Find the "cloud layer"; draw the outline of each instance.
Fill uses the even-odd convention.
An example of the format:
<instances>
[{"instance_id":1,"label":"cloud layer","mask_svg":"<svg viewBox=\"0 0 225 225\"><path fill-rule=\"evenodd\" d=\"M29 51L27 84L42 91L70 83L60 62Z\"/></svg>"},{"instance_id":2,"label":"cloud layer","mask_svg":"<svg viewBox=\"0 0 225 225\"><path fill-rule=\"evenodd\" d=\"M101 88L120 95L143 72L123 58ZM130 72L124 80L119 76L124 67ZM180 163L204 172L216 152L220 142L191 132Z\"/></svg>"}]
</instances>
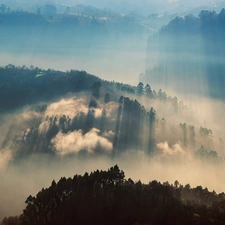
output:
<instances>
[{"instance_id":1,"label":"cloud layer","mask_svg":"<svg viewBox=\"0 0 225 225\"><path fill-rule=\"evenodd\" d=\"M46 111L45 114L45 115L50 117L53 116L58 116L65 115L70 117L71 118L75 117L76 115L80 113L84 113L87 114L88 110L88 109L85 103L85 100L81 98L79 99L71 98L69 99L63 99L58 102L53 103L48 106Z\"/></svg>"},{"instance_id":2,"label":"cloud layer","mask_svg":"<svg viewBox=\"0 0 225 225\"><path fill-rule=\"evenodd\" d=\"M100 131L97 129L93 128L93 129L84 135L83 135L81 130L72 132L65 134L61 132L58 133L54 139L52 139L52 143L57 153L61 156L63 156L74 153L78 153L83 150L85 150L89 153L94 153L95 150L99 148L99 149L103 149L106 151L111 151L113 146L111 142L107 139L98 135Z\"/></svg>"},{"instance_id":3,"label":"cloud layer","mask_svg":"<svg viewBox=\"0 0 225 225\"><path fill-rule=\"evenodd\" d=\"M156 153L156 157L158 157L162 160L174 160L178 161L182 160L190 160L191 154L183 149L179 143L176 144L171 147L169 146L168 142L161 142L156 145L159 151L157 155Z\"/></svg>"}]
</instances>

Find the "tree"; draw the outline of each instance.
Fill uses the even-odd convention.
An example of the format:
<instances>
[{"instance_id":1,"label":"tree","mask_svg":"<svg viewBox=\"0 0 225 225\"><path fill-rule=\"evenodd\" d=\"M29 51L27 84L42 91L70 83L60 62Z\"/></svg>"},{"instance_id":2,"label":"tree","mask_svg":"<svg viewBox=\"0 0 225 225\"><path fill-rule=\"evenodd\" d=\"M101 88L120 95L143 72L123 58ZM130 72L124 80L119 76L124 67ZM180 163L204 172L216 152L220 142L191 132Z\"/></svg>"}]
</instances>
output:
<instances>
[{"instance_id":1,"label":"tree","mask_svg":"<svg viewBox=\"0 0 225 225\"><path fill-rule=\"evenodd\" d=\"M92 97L90 103L89 104L89 108L97 108L97 103L96 99Z\"/></svg>"},{"instance_id":2,"label":"tree","mask_svg":"<svg viewBox=\"0 0 225 225\"><path fill-rule=\"evenodd\" d=\"M224 24L225 20L225 9L223 8L219 14L218 16L219 24L222 24L220 25Z\"/></svg>"},{"instance_id":3,"label":"tree","mask_svg":"<svg viewBox=\"0 0 225 225\"><path fill-rule=\"evenodd\" d=\"M68 14L69 14L70 10L70 7L68 5L65 9L65 13Z\"/></svg>"},{"instance_id":4,"label":"tree","mask_svg":"<svg viewBox=\"0 0 225 225\"><path fill-rule=\"evenodd\" d=\"M56 15L57 11L56 7L53 5L48 4L44 6L44 15L48 16L53 17Z\"/></svg>"},{"instance_id":5,"label":"tree","mask_svg":"<svg viewBox=\"0 0 225 225\"><path fill-rule=\"evenodd\" d=\"M201 10L199 14L200 19L205 20L207 20L208 18L208 20L216 17L216 12L215 11Z\"/></svg>"},{"instance_id":6,"label":"tree","mask_svg":"<svg viewBox=\"0 0 225 225\"><path fill-rule=\"evenodd\" d=\"M6 5L2 4L1 3L0 10L4 13L6 10Z\"/></svg>"},{"instance_id":7,"label":"tree","mask_svg":"<svg viewBox=\"0 0 225 225\"><path fill-rule=\"evenodd\" d=\"M110 180L110 182L111 182L115 185L121 185L124 181L125 176L124 171L119 169L118 165L114 165L116 166L110 168L108 171L109 176Z\"/></svg>"},{"instance_id":8,"label":"tree","mask_svg":"<svg viewBox=\"0 0 225 225\"><path fill-rule=\"evenodd\" d=\"M163 100L163 93L161 89L159 89L158 94L158 96L159 100Z\"/></svg>"},{"instance_id":9,"label":"tree","mask_svg":"<svg viewBox=\"0 0 225 225\"><path fill-rule=\"evenodd\" d=\"M156 112L152 106L149 113L149 142L148 144L149 152L152 152L154 150L155 140L154 141L155 137L155 124L156 116Z\"/></svg>"},{"instance_id":10,"label":"tree","mask_svg":"<svg viewBox=\"0 0 225 225\"><path fill-rule=\"evenodd\" d=\"M104 103L109 103L110 101L110 96L107 92L104 97Z\"/></svg>"},{"instance_id":11,"label":"tree","mask_svg":"<svg viewBox=\"0 0 225 225\"><path fill-rule=\"evenodd\" d=\"M7 217L9 218L5 217L0 224L3 225L20 225L21 224L19 219L16 215L15 217Z\"/></svg>"},{"instance_id":12,"label":"tree","mask_svg":"<svg viewBox=\"0 0 225 225\"><path fill-rule=\"evenodd\" d=\"M150 115L149 119L150 117L150 122L153 123L155 122L155 118L156 112L152 106L150 109Z\"/></svg>"},{"instance_id":13,"label":"tree","mask_svg":"<svg viewBox=\"0 0 225 225\"><path fill-rule=\"evenodd\" d=\"M172 97L171 103L174 109L174 112L177 113L178 107L178 100L176 96L173 98Z\"/></svg>"},{"instance_id":14,"label":"tree","mask_svg":"<svg viewBox=\"0 0 225 225\"><path fill-rule=\"evenodd\" d=\"M137 85L137 94L140 96L144 94L144 84L142 82L138 82L140 83Z\"/></svg>"},{"instance_id":15,"label":"tree","mask_svg":"<svg viewBox=\"0 0 225 225\"><path fill-rule=\"evenodd\" d=\"M188 126L189 135L189 139L190 143L194 148L195 145L195 127L193 126Z\"/></svg>"},{"instance_id":16,"label":"tree","mask_svg":"<svg viewBox=\"0 0 225 225\"><path fill-rule=\"evenodd\" d=\"M153 93L149 84L146 84L144 91L146 96L151 97L149 98L153 98Z\"/></svg>"},{"instance_id":17,"label":"tree","mask_svg":"<svg viewBox=\"0 0 225 225\"><path fill-rule=\"evenodd\" d=\"M41 15L41 10L39 6L36 11L37 15Z\"/></svg>"},{"instance_id":18,"label":"tree","mask_svg":"<svg viewBox=\"0 0 225 225\"><path fill-rule=\"evenodd\" d=\"M179 125L179 126L181 130L182 134L182 141L185 147L187 144L187 127L186 123L182 124L181 122Z\"/></svg>"},{"instance_id":19,"label":"tree","mask_svg":"<svg viewBox=\"0 0 225 225\"><path fill-rule=\"evenodd\" d=\"M92 110L90 108L86 117L86 119L83 130L83 134L85 134L94 127L95 115L95 110Z\"/></svg>"},{"instance_id":20,"label":"tree","mask_svg":"<svg viewBox=\"0 0 225 225\"><path fill-rule=\"evenodd\" d=\"M119 100L119 105L117 115L115 130L115 135L113 143L113 148L114 146L115 151L117 151L119 142L120 134L121 119L123 110L123 106L124 98L122 95Z\"/></svg>"},{"instance_id":21,"label":"tree","mask_svg":"<svg viewBox=\"0 0 225 225\"><path fill-rule=\"evenodd\" d=\"M180 187L179 186L179 182L176 180L175 179L174 186L176 188Z\"/></svg>"},{"instance_id":22,"label":"tree","mask_svg":"<svg viewBox=\"0 0 225 225\"><path fill-rule=\"evenodd\" d=\"M92 87L92 95L97 99L99 99L100 96L101 82L95 82Z\"/></svg>"}]
</instances>

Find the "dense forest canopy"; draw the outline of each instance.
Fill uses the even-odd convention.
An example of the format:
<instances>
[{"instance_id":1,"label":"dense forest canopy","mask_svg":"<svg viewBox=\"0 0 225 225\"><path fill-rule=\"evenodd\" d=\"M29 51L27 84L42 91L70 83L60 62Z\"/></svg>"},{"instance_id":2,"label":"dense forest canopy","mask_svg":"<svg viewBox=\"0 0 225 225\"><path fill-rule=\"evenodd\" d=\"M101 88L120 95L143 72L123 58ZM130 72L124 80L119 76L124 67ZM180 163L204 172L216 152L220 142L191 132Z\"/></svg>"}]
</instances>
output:
<instances>
[{"instance_id":1,"label":"dense forest canopy","mask_svg":"<svg viewBox=\"0 0 225 225\"><path fill-rule=\"evenodd\" d=\"M168 142L170 146L180 143L181 147L196 150L204 146L207 151L215 150L220 152L220 149L223 145L221 137L214 138L212 129L201 126L197 127L186 122L178 121L176 126L171 120L174 116L181 119L188 118L193 121L197 120L196 116L192 110L176 97L169 96L160 89L158 92L152 90L149 84L144 85L141 81L136 87L113 82L105 81L84 71L73 71L63 72L51 70L45 70L35 67L27 68L24 66L20 68L12 65L0 69L1 75L0 74L1 111L2 113L14 110L19 107L27 107L26 113L30 115L24 118L22 123L17 125L20 119L20 115L13 118L10 123L11 124L2 142L1 148L9 148L13 139L13 151L17 154L28 155L26 154L38 151L49 153L56 151L59 155L82 152L103 151L105 146L108 150L113 150L111 154L117 154L128 149L137 149L149 154L153 154L157 148L157 144L161 143ZM90 138L92 135L97 138L96 143L91 149L86 145L77 149L70 145L79 140L79 138ZM160 110L161 106L168 109L163 113L159 113L154 109L154 105ZM62 145L62 138L66 143L72 137L76 139L69 145ZM140 104L144 100L144 105ZM28 105L34 105L29 108Z\"/></svg>"},{"instance_id":2,"label":"dense forest canopy","mask_svg":"<svg viewBox=\"0 0 225 225\"><path fill-rule=\"evenodd\" d=\"M82 175L76 175L72 178L68 178L62 177L57 183L53 180L50 188L44 188L38 192L36 196L29 196L26 200L26 207L23 212L19 217L5 217L1 224L4 225L23 225L38 224L36 225L52 224L57 225L78 223L83 224L122 224L184 224L209 224L224 225L225 207L225 193L217 194L199 186L191 188L189 184L184 186L176 180L173 185L167 182L161 183L155 180L144 185L140 180L135 182L131 179L125 179L125 173L116 165L105 171L100 170Z\"/></svg>"}]
</instances>

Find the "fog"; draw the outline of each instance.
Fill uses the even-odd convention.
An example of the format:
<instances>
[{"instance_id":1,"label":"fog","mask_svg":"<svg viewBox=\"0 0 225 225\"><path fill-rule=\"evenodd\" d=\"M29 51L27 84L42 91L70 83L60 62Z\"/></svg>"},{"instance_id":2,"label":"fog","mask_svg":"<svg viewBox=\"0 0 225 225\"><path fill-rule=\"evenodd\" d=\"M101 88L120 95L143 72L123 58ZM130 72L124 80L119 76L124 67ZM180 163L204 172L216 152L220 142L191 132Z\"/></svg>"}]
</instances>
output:
<instances>
[{"instance_id":1,"label":"fog","mask_svg":"<svg viewBox=\"0 0 225 225\"><path fill-rule=\"evenodd\" d=\"M83 56L77 54L66 56L68 55L55 54L57 55L40 54L32 53L28 54L26 53L22 54L5 52L7 53L0 52L1 65L5 65L12 64L20 66L25 65L29 67L30 65L34 65L44 69L49 69L49 68L62 71L66 71L72 69L83 70L107 80L113 80L126 83L129 76L129 83L135 85L139 82L139 76L140 72L145 70L146 50L141 50L138 52L130 50L131 51L121 50L123 51L117 49L112 51L108 50L103 52L100 56L96 57L92 56L95 54L87 51L87 55Z\"/></svg>"},{"instance_id":2,"label":"fog","mask_svg":"<svg viewBox=\"0 0 225 225\"><path fill-rule=\"evenodd\" d=\"M32 110L36 107L26 107L1 117L1 143L2 147L0 157L0 188L5 195L1 195L1 217L21 214L25 206L25 200L30 195L36 195L39 190L50 185L53 179L58 180L62 177L72 177L76 174L82 174L99 169L107 169L116 164L125 171L126 177L130 177L135 181L141 180L142 182L147 183L152 180L157 180L163 182L168 181L172 184L176 179L182 184L189 184L193 187L201 185L217 192L222 192L225 184L223 179L225 166L223 158L225 154L223 144L219 141L220 137L225 138L223 129L225 125L222 115L225 109L224 103L207 98L195 100L186 100L184 104L191 104L190 109L184 108L174 113L169 103L162 102L158 100L149 100L149 98L129 95L131 99L137 98L147 109L153 106L156 111L157 119L166 118L166 123L163 131L159 122L156 126L155 151L149 155L145 150L146 146L134 148L130 147L125 150L121 150L113 154L113 139L115 135L115 125L118 106L117 102L102 103L99 99L98 107L93 109L96 113L94 127L85 134L79 129L65 133L60 129L51 140L49 148L45 147L47 139L42 139L47 133L50 121L45 119L46 117L59 118L56 123L59 127L61 115L80 118L76 123L81 123L82 117L76 116L87 115L89 110L88 103L91 97L91 93L80 93L52 102L46 102L47 108L43 113ZM178 125L185 122L189 125L194 125L196 130L195 145L183 143L181 138L183 134ZM216 150L219 156L202 158L196 156L196 152L203 144L206 150ZM202 138L197 130L201 126L213 129L213 137ZM98 123L104 108L106 112L107 119L105 132L100 131ZM31 143L35 122L40 133L38 148ZM140 135L145 137L147 128L144 123L140 130ZM48 151L40 153L40 149Z\"/></svg>"},{"instance_id":3,"label":"fog","mask_svg":"<svg viewBox=\"0 0 225 225\"><path fill-rule=\"evenodd\" d=\"M225 95L223 87L224 79L224 47L222 21L223 10L217 14L215 12L203 11L196 18L192 15L174 18L167 26L161 28L157 34L149 37L148 41L148 45L146 65L147 70L141 74L140 78L143 82L147 82L162 89L176 92L181 94L183 99L186 96L198 96L203 97L207 96L223 100ZM209 22L209 18L214 18L214 22ZM219 27L215 27L217 23Z\"/></svg>"},{"instance_id":4,"label":"fog","mask_svg":"<svg viewBox=\"0 0 225 225\"><path fill-rule=\"evenodd\" d=\"M22 67L23 65L65 71L72 69L83 70L107 80L129 84L133 94L116 83L106 84L103 80L100 97L89 90L78 93L69 93L49 101L36 102L31 105L17 108L0 114L0 191L6 194L0 195L0 221L4 216L20 215L25 207L25 200L30 195L35 195L43 188L47 188L53 179L57 181L62 177L72 177L76 174L82 174L96 170L107 169L116 164L125 172L126 178L130 177L135 181L140 180L145 183L154 180L173 183L176 179L183 185L188 183L193 187L199 185L218 192L224 192L225 150L224 90L223 67L224 51L220 50L222 41L206 40L203 35L179 36L179 32L170 24L153 36L151 29L131 20L124 22L123 15L115 26L103 20L88 22L81 26L64 28L64 24L51 26L51 22L44 25L36 26L24 25L20 27L5 25L1 27L2 33L0 40L0 66L11 64ZM102 8L109 7L117 12L124 13L135 11L147 15L152 12L163 13L167 11L171 13L182 8L181 14L203 4L208 4L208 1L146 1L100 1L68 1L63 4L87 3ZM154 91L154 97L146 96L146 92L139 95L136 86L141 80L144 86L148 83ZM110 93L111 100L104 100L106 93ZM199 20L192 29L198 32ZM173 23L179 28L179 18ZM60 5L59 1L49 2ZM36 0L31 4L37 4ZM172 37L169 33L174 32Z\"/></svg>"},{"instance_id":5,"label":"fog","mask_svg":"<svg viewBox=\"0 0 225 225\"><path fill-rule=\"evenodd\" d=\"M148 33L142 35L131 33L130 35L121 33L123 28L119 28L118 35L113 38L109 35L105 37L93 27L89 28L84 26L84 31L76 31L73 27L69 27L65 32L63 27L55 28L36 28L28 26L27 28L21 27L21 31L17 28L17 36L13 35L14 28L8 27L4 29L4 34L0 38L1 41L0 46L0 54L1 66L12 64L19 66L24 65L28 66L33 65L45 69L49 68L62 71L67 71L72 69L83 70L107 80L115 80L119 82L126 82L129 76L129 83L136 85L138 82L140 72L145 70L146 62L147 43ZM102 32L108 32L104 26ZM29 36L23 34L29 31ZM128 32L136 32L134 30ZM60 35L63 31L64 35Z\"/></svg>"},{"instance_id":6,"label":"fog","mask_svg":"<svg viewBox=\"0 0 225 225\"><path fill-rule=\"evenodd\" d=\"M193 187L200 185L203 187L208 187L209 190L215 190L218 192L224 192L223 188L225 184L224 179L224 165L212 165L195 160L191 160L191 157L178 146L173 147L173 149L169 149L165 143L160 145L161 154L156 157L150 158L142 153L131 153L123 155L117 158L112 159L105 157L99 157L80 159L72 158L52 160L52 158L45 155L35 155L15 165L10 165L6 171L1 176L0 186L2 193L8 193L0 196L1 206L0 217L15 215L19 215L25 207L25 200L30 195L36 195L43 187L48 188L54 178L57 182L62 177L72 177L76 174L82 174L96 170L106 170L117 163L121 169L125 171L126 178L130 177L135 181L141 180L142 182L147 183L152 180L157 180L163 182L168 181L173 184L176 179L182 184L186 184L188 183Z\"/></svg>"}]
</instances>

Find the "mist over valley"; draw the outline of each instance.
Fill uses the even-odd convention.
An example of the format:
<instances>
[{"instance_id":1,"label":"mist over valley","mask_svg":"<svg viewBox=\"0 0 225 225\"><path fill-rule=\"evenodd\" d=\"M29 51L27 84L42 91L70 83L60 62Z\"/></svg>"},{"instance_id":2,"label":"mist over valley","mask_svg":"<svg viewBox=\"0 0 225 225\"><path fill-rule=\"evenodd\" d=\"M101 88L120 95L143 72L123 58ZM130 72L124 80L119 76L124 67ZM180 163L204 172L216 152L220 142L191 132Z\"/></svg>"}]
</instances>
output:
<instances>
[{"instance_id":1,"label":"mist over valley","mask_svg":"<svg viewBox=\"0 0 225 225\"><path fill-rule=\"evenodd\" d=\"M52 3L32 3L15 4L10 1L0 2L0 137L0 191L5 194L0 196L0 217L1 225L60 224L71 224L75 222L82 224L175 224L207 224L223 224L225 212L224 175L225 122L223 118L225 109L224 96L224 25L225 11L222 7L223 2L217 4L216 11L211 11L211 4L191 3L187 5L185 1L165 2L157 3L152 1L152 7L148 14L144 8L151 2L145 1L137 7L137 3L129 2L130 8L123 7L128 3L120 2L120 6L108 8L112 3L106 2L99 7L100 2L70 3L61 4L56 1ZM190 11L194 11L202 6L198 14L190 15ZM158 10L163 3L168 12ZM175 11L183 5L187 6L187 10Z\"/></svg>"}]
</instances>

